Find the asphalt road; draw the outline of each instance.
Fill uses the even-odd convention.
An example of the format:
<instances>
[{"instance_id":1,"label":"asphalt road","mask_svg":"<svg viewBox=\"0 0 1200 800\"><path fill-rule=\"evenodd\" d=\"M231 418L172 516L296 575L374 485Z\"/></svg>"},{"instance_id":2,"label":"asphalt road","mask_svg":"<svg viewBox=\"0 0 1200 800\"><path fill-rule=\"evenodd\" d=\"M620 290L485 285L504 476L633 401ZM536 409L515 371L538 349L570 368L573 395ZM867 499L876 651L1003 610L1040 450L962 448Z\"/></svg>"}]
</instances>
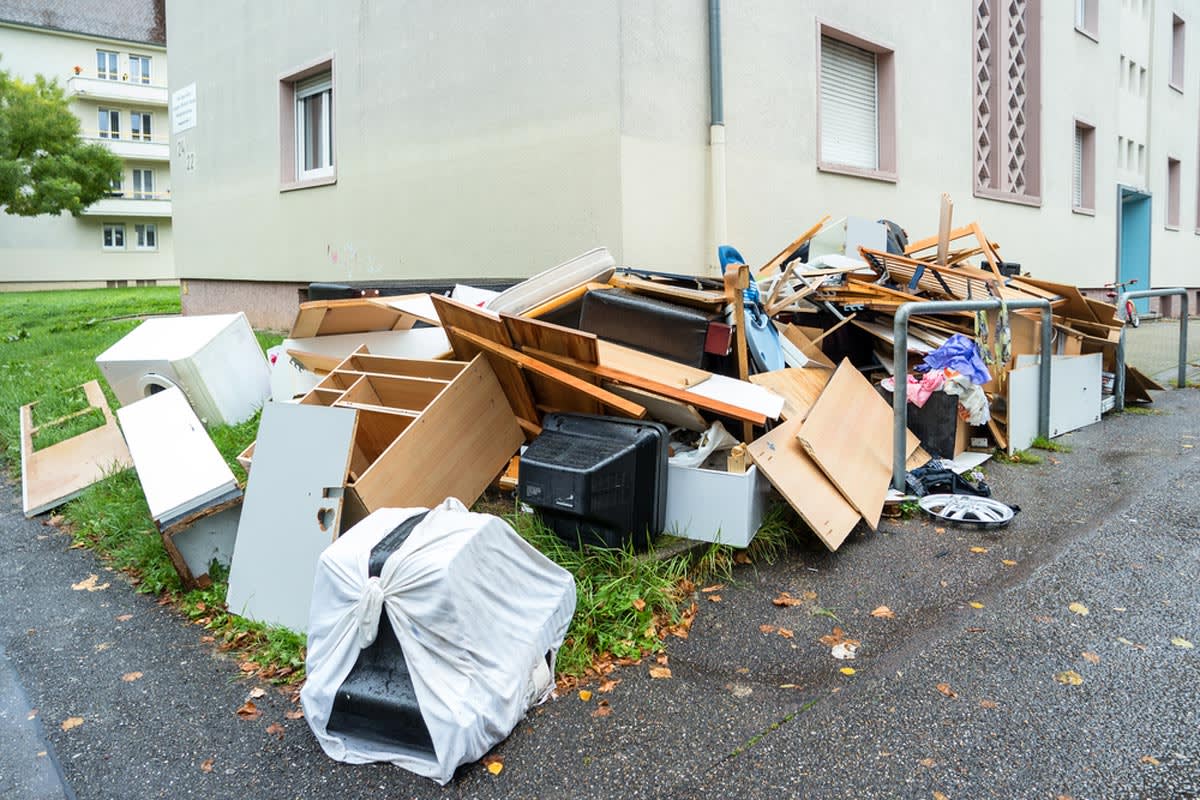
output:
<instances>
[{"instance_id":1,"label":"asphalt road","mask_svg":"<svg viewBox=\"0 0 1200 800\"><path fill-rule=\"evenodd\" d=\"M347 766L324 757L286 694L272 690L255 701L264 713L255 721L234 715L256 684L240 677L236 663L201 641L203 631L144 596L52 528L22 518L11 486L0 529L0 796L16 798L423 798L427 797L930 798L1200 798L1200 651L1182 644L1200 642L1200 390L1162 394L1156 416L1119 415L1059 440L1074 448L1036 465L987 465L996 498L1021 505L1017 519L1005 531L970 531L914 520L858 530L836 555L813 543L772 564L741 566L716 603L705 599L689 639L668 642L671 679L650 679L647 664L617 670L617 688L586 703L573 694L537 708L496 751L505 761L499 776L471 764L445 789L387 765ZM856 661L837 661L818 639L837 626L862 643ZM809 600L794 608L770 602L782 589ZM1055 681L1067 669L1079 675L1078 686ZM880 604L896 612L893 620L869 615ZM96 592L71 587L95 574ZM600 697L610 701L611 714L594 716ZM759 629L762 624L787 629L792 638Z\"/></svg>"}]
</instances>

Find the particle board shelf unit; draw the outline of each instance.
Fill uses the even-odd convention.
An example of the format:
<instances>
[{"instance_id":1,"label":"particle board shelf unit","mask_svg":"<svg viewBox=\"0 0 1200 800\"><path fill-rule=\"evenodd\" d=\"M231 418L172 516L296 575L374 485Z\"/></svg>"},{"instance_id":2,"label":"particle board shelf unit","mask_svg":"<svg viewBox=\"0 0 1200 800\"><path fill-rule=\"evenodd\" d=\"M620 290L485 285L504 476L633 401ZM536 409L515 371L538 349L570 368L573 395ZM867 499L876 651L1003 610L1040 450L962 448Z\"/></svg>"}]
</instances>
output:
<instances>
[{"instance_id":1,"label":"particle board shelf unit","mask_svg":"<svg viewBox=\"0 0 1200 800\"><path fill-rule=\"evenodd\" d=\"M343 530L366 513L385 507L433 507L452 495L470 506L504 468L525 438L486 356L477 356L469 362L433 361L371 355L364 346L347 357L299 402L303 404L355 409L357 421L346 485L346 505L342 522Z\"/></svg>"}]
</instances>

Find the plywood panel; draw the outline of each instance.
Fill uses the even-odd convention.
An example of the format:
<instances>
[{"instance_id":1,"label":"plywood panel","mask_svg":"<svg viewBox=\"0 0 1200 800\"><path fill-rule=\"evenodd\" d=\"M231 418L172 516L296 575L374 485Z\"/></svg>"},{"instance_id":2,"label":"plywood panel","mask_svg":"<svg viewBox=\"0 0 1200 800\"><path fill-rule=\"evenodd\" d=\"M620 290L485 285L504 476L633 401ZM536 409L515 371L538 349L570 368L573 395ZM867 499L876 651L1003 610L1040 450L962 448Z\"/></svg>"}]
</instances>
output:
<instances>
[{"instance_id":1,"label":"plywood panel","mask_svg":"<svg viewBox=\"0 0 1200 800\"><path fill-rule=\"evenodd\" d=\"M861 517L805 451L796 438L803 423L801 419L790 419L748 445L748 453L763 474L820 539L830 551L836 551L853 529Z\"/></svg>"},{"instance_id":2,"label":"plywood panel","mask_svg":"<svg viewBox=\"0 0 1200 800\"><path fill-rule=\"evenodd\" d=\"M516 349L528 347L542 351L566 356L588 363L599 363L597 337L591 333L537 320L502 314L501 318Z\"/></svg>"},{"instance_id":3,"label":"plywood panel","mask_svg":"<svg viewBox=\"0 0 1200 800\"><path fill-rule=\"evenodd\" d=\"M846 358L840 365L804 421L798 437L802 446L872 529L876 530L892 474L892 445L893 415L891 407L880 396L865 377Z\"/></svg>"},{"instance_id":4,"label":"plywood panel","mask_svg":"<svg viewBox=\"0 0 1200 800\"><path fill-rule=\"evenodd\" d=\"M780 417L786 420L796 419L803 421L834 373L828 370L818 367L800 369L790 368L757 374L749 377L752 382L771 389L784 398L784 407Z\"/></svg>"},{"instance_id":5,"label":"plywood panel","mask_svg":"<svg viewBox=\"0 0 1200 800\"><path fill-rule=\"evenodd\" d=\"M301 305L289 337L293 339L307 337L378 331L403 330L411 328L418 319L414 316L365 298L307 302Z\"/></svg>"},{"instance_id":6,"label":"plywood panel","mask_svg":"<svg viewBox=\"0 0 1200 800\"><path fill-rule=\"evenodd\" d=\"M712 373L600 339L597 343L600 365L629 374L636 375L664 384L684 388L698 384L708 379Z\"/></svg>"},{"instance_id":7,"label":"plywood panel","mask_svg":"<svg viewBox=\"0 0 1200 800\"><path fill-rule=\"evenodd\" d=\"M230 570L227 603L230 611L261 622L281 625L300 632L307 629L313 580L319 555L338 535L343 491L356 430L356 412L352 409L269 402L263 410Z\"/></svg>"},{"instance_id":8,"label":"plywood panel","mask_svg":"<svg viewBox=\"0 0 1200 800\"><path fill-rule=\"evenodd\" d=\"M90 408L100 408L105 420L105 425L40 450L34 451L33 435L37 429L32 422L32 403L21 407L19 419L21 435L22 495L24 515L29 517L58 506L77 496L111 471L118 471L132 465L131 456L98 382L90 381L83 386Z\"/></svg>"}]
</instances>

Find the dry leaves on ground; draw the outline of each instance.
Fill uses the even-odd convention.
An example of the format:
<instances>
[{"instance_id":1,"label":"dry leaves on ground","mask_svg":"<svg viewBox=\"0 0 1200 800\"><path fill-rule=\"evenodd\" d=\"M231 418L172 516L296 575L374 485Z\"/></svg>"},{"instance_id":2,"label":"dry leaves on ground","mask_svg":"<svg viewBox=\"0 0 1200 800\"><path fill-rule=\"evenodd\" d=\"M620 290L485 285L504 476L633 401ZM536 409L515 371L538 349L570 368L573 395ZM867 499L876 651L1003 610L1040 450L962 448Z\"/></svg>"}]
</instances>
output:
<instances>
[{"instance_id":1,"label":"dry leaves on ground","mask_svg":"<svg viewBox=\"0 0 1200 800\"><path fill-rule=\"evenodd\" d=\"M768 635L776 632L777 628L775 626L768 624L763 624L759 626L760 632Z\"/></svg>"},{"instance_id":2,"label":"dry leaves on ground","mask_svg":"<svg viewBox=\"0 0 1200 800\"><path fill-rule=\"evenodd\" d=\"M658 666L649 668L649 674L652 679L668 679L672 677L671 669L668 667Z\"/></svg>"},{"instance_id":3,"label":"dry leaves on ground","mask_svg":"<svg viewBox=\"0 0 1200 800\"><path fill-rule=\"evenodd\" d=\"M843 644L850 644L856 647L862 643L858 640L848 637L841 628L835 626L830 633L820 638L819 642L831 648Z\"/></svg>"},{"instance_id":4,"label":"dry leaves on ground","mask_svg":"<svg viewBox=\"0 0 1200 800\"><path fill-rule=\"evenodd\" d=\"M897 614L886 605L881 605L870 612L870 616L883 619L895 619Z\"/></svg>"},{"instance_id":5,"label":"dry leaves on ground","mask_svg":"<svg viewBox=\"0 0 1200 800\"><path fill-rule=\"evenodd\" d=\"M735 552L733 559L735 564L744 565L749 565L753 563L751 558L745 550L740 550Z\"/></svg>"},{"instance_id":6,"label":"dry leaves on ground","mask_svg":"<svg viewBox=\"0 0 1200 800\"><path fill-rule=\"evenodd\" d=\"M968 601L969 606L975 609L981 609L985 607L983 603L976 601Z\"/></svg>"},{"instance_id":7,"label":"dry leaves on ground","mask_svg":"<svg viewBox=\"0 0 1200 800\"><path fill-rule=\"evenodd\" d=\"M602 693L608 693L612 692L616 685L620 683L621 679L613 679L607 678L602 680L597 688L597 692Z\"/></svg>"},{"instance_id":8,"label":"dry leaves on ground","mask_svg":"<svg viewBox=\"0 0 1200 800\"><path fill-rule=\"evenodd\" d=\"M122 622L129 621L134 616L131 614L123 614L116 617L116 621Z\"/></svg>"},{"instance_id":9,"label":"dry leaves on ground","mask_svg":"<svg viewBox=\"0 0 1200 800\"><path fill-rule=\"evenodd\" d=\"M932 768L936 765L936 761L932 758L925 758L918 761L921 766L928 768Z\"/></svg>"},{"instance_id":10,"label":"dry leaves on ground","mask_svg":"<svg viewBox=\"0 0 1200 800\"><path fill-rule=\"evenodd\" d=\"M1160 761L1154 757L1149 755L1145 755L1140 758L1140 763L1156 766L1160 765Z\"/></svg>"},{"instance_id":11,"label":"dry leaves on ground","mask_svg":"<svg viewBox=\"0 0 1200 800\"><path fill-rule=\"evenodd\" d=\"M213 770L214 762L214 758L209 758L200 763L200 771L207 773L211 773Z\"/></svg>"},{"instance_id":12,"label":"dry leaves on ground","mask_svg":"<svg viewBox=\"0 0 1200 800\"><path fill-rule=\"evenodd\" d=\"M1064 670L1054 675L1054 680L1065 685L1080 685L1084 682L1082 676L1077 672L1073 670Z\"/></svg>"},{"instance_id":13,"label":"dry leaves on ground","mask_svg":"<svg viewBox=\"0 0 1200 800\"><path fill-rule=\"evenodd\" d=\"M784 638L789 639L794 638L794 631L786 628L780 627L777 631L778 635Z\"/></svg>"},{"instance_id":14,"label":"dry leaves on ground","mask_svg":"<svg viewBox=\"0 0 1200 800\"><path fill-rule=\"evenodd\" d=\"M951 688L949 684L944 682L936 684L936 689L943 695L949 698L955 698L959 695Z\"/></svg>"},{"instance_id":15,"label":"dry leaves on ground","mask_svg":"<svg viewBox=\"0 0 1200 800\"><path fill-rule=\"evenodd\" d=\"M85 590L89 592L93 592L103 590L109 588L110 583L106 582L102 584L98 584L98 574L90 574L87 578L77 583L72 584L71 587L73 590L80 591Z\"/></svg>"},{"instance_id":16,"label":"dry leaves on ground","mask_svg":"<svg viewBox=\"0 0 1200 800\"><path fill-rule=\"evenodd\" d=\"M252 701L247 700L244 704L237 709L235 713L240 718L247 720L255 720L261 717L262 712L257 708L256 704Z\"/></svg>"},{"instance_id":17,"label":"dry leaves on ground","mask_svg":"<svg viewBox=\"0 0 1200 800\"><path fill-rule=\"evenodd\" d=\"M631 605L639 612L645 610L646 604L644 600L640 598L637 598L632 601Z\"/></svg>"},{"instance_id":18,"label":"dry leaves on ground","mask_svg":"<svg viewBox=\"0 0 1200 800\"><path fill-rule=\"evenodd\" d=\"M122 676L121 680L125 682L133 682L143 677L143 673L139 671L135 671L126 673Z\"/></svg>"},{"instance_id":19,"label":"dry leaves on ground","mask_svg":"<svg viewBox=\"0 0 1200 800\"><path fill-rule=\"evenodd\" d=\"M979 702L981 707L989 710L998 708L999 704L993 700L984 699Z\"/></svg>"},{"instance_id":20,"label":"dry leaves on ground","mask_svg":"<svg viewBox=\"0 0 1200 800\"><path fill-rule=\"evenodd\" d=\"M253 687L248 694L250 699L259 699L263 697L267 694L266 690L261 687Z\"/></svg>"},{"instance_id":21,"label":"dry leaves on ground","mask_svg":"<svg viewBox=\"0 0 1200 800\"><path fill-rule=\"evenodd\" d=\"M948 800L948 797L943 793L939 791L934 790L932 793L933 800Z\"/></svg>"},{"instance_id":22,"label":"dry leaves on ground","mask_svg":"<svg viewBox=\"0 0 1200 800\"><path fill-rule=\"evenodd\" d=\"M1071 612L1081 616L1086 616L1090 612L1087 606L1078 602L1073 602L1069 604L1068 608Z\"/></svg>"},{"instance_id":23,"label":"dry leaves on ground","mask_svg":"<svg viewBox=\"0 0 1200 800\"><path fill-rule=\"evenodd\" d=\"M579 700L583 702L588 702L592 699L593 693L589 690L580 690L578 693Z\"/></svg>"},{"instance_id":24,"label":"dry leaves on ground","mask_svg":"<svg viewBox=\"0 0 1200 800\"><path fill-rule=\"evenodd\" d=\"M1017 561L1009 559L1001 559L1001 563L1006 566L1017 566Z\"/></svg>"},{"instance_id":25,"label":"dry leaves on ground","mask_svg":"<svg viewBox=\"0 0 1200 800\"><path fill-rule=\"evenodd\" d=\"M850 676L856 674L856 670L852 667L843 667L839 670L843 675Z\"/></svg>"},{"instance_id":26,"label":"dry leaves on ground","mask_svg":"<svg viewBox=\"0 0 1200 800\"><path fill-rule=\"evenodd\" d=\"M1101 659L1099 655L1093 652L1088 651L1084 651L1081 655L1084 660L1093 665L1097 665L1100 663Z\"/></svg>"},{"instance_id":27,"label":"dry leaves on ground","mask_svg":"<svg viewBox=\"0 0 1200 800\"><path fill-rule=\"evenodd\" d=\"M721 589L725 588L725 584L715 584L713 585L707 586L700 589L700 592L706 594L720 591Z\"/></svg>"},{"instance_id":28,"label":"dry leaves on ground","mask_svg":"<svg viewBox=\"0 0 1200 800\"><path fill-rule=\"evenodd\" d=\"M1194 646L1192 642L1182 637L1173 637L1171 642L1174 646L1185 649L1193 649Z\"/></svg>"},{"instance_id":29,"label":"dry leaves on ground","mask_svg":"<svg viewBox=\"0 0 1200 800\"><path fill-rule=\"evenodd\" d=\"M302 709L294 709L296 710L287 711L284 715L286 719L291 720L295 720L304 718L304 713Z\"/></svg>"},{"instance_id":30,"label":"dry leaves on ground","mask_svg":"<svg viewBox=\"0 0 1200 800\"><path fill-rule=\"evenodd\" d=\"M62 722L60 727L64 731L69 731L83 724L84 720L82 717L69 717Z\"/></svg>"},{"instance_id":31,"label":"dry leaves on ground","mask_svg":"<svg viewBox=\"0 0 1200 800\"><path fill-rule=\"evenodd\" d=\"M788 591L782 591L771 601L774 605L782 607L789 607L800 606L805 602L803 598L793 597Z\"/></svg>"},{"instance_id":32,"label":"dry leaves on ground","mask_svg":"<svg viewBox=\"0 0 1200 800\"><path fill-rule=\"evenodd\" d=\"M484 757L481 762L492 776L497 776L504 770L503 760L502 756L490 755Z\"/></svg>"},{"instance_id":33,"label":"dry leaves on ground","mask_svg":"<svg viewBox=\"0 0 1200 800\"><path fill-rule=\"evenodd\" d=\"M606 700L600 700L596 709L596 710L592 712L592 716L597 718L602 717L606 717L610 715L612 710L610 703Z\"/></svg>"},{"instance_id":34,"label":"dry leaves on ground","mask_svg":"<svg viewBox=\"0 0 1200 800\"><path fill-rule=\"evenodd\" d=\"M722 598L721 594L708 594L707 599L711 602L721 602Z\"/></svg>"},{"instance_id":35,"label":"dry leaves on ground","mask_svg":"<svg viewBox=\"0 0 1200 800\"><path fill-rule=\"evenodd\" d=\"M276 722L268 726L265 730L266 734L275 736L281 740L283 739L285 730L283 726Z\"/></svg>"},{"instance_id":36,"label":"dry leaves on ground","mask_svg":"<svg viewBox=\"0 0 1200 800\"><path fill-rule=\"evenodd\" d=\"M971 553L980 554L985 554L989 552L988 548L983 547L979 546L973 546L969 548Z\"/></svg>"}]
</instances>

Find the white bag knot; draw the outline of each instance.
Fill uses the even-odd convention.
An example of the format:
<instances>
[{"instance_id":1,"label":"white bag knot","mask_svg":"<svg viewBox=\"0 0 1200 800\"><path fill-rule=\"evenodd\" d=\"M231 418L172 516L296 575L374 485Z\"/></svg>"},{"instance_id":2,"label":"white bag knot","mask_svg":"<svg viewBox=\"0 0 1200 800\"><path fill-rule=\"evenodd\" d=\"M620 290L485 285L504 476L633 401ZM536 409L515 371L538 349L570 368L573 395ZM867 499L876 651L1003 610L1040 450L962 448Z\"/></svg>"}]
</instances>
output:
<instances>
[{"instance_id":1,"label":"white bag knot","mask_svg":"<svg viewBox=\"0 0 1200 800\"><path fill-rule=\"evenodd\" d=\"M369 646L375 641L378 631L384 599L383 587L379 577L369 577L355 608L357 637L359 649L363 649Z\"/></svg>"}]
</instances>

